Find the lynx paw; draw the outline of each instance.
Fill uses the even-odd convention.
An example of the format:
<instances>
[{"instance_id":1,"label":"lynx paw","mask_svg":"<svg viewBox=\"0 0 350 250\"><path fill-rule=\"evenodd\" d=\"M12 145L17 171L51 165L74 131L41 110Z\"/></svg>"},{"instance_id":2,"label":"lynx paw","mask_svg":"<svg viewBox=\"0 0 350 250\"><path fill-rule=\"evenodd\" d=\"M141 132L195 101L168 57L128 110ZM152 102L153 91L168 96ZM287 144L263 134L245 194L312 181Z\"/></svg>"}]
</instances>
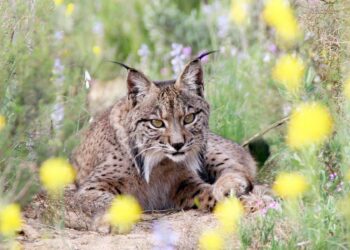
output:
<instances>
[{"instance_id":1,"label":"lynx paw","mask_svg":"<svg viewBox=\"0 0 350 250\"><path fill-rule=\"evenodd\" d=\"M216 200L213 194L213 190L211 187L202 191L195 199L195 203L199 203L197 204L196 204L199 209L203 211L212 211L214 208L216 204Z\"/></svg>"},{"instance_id":2,"label":"lynx paw","mask_svg":"<svg viewBox=\"0 0 350 250\"><path fill-rule=\"evenodd\" d=\"M106 215L104 214L99 214L94 217L91 227L91 230L104 234L108 234L112 232L111 231L112 228L108 220Z\"/></svg>"},{"instance_id":3,"label":"lynx paw","mask_svg":"<svg viewBox=\"0 0 350 250\"><path fill-rule=\"evenodd\" d=\"M214 197L219 201L223 200L224 198L229 196L232 192L232 190L235 196L239 197L242 195L246 194L252 190L252 184L245 176L241 174L232 173L228 173L222 176L215 182L213 190Z\"/></svg>"}]
</instances>

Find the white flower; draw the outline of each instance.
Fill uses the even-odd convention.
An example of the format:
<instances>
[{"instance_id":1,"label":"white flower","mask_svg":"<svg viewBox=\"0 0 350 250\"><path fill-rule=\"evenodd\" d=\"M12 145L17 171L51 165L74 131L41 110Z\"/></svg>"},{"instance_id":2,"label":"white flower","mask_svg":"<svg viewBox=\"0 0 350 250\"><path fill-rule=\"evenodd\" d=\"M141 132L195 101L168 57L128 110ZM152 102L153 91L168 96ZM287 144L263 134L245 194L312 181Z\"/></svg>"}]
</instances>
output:
<instances>
[{"instance_id":1,"label":"white flower","mask_svg":"<svg viewBox=\"0 0 350 250\"><path fill-rule=\"evenodd\" d=\"M84 75L85 81L85 85L86 89L89 89L91 85L91 80L92 80L90 75L88 71L86 70L85 69Z\"/></svg>"}]
</instances>

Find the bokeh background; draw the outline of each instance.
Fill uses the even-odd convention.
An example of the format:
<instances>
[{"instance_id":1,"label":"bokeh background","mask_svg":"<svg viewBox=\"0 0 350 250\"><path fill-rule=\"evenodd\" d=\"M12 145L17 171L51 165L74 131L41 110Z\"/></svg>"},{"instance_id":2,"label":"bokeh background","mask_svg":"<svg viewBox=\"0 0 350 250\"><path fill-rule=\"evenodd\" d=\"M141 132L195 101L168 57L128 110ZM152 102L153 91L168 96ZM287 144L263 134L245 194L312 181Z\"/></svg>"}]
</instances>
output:
<instances>
[{"instance_id":1,"label":"bokeh background","mask_svg":"<svg viewBox=\"0 0 350 250\"><path fill-rule=\"evenodd\" d=\"M257 0L227 1L211 0L194 1L176 0L106 0L102 1L64 0L5 0L0 3L0 115L5 118L0 134L0 203L18 202L24 206L39 189L37 173L39 166L45 159L55 156L68 158L80 139L80 132L104 109L125 93L125 70L107 61L117 60L140 70L154 80L172 79L177 76L187 61L205 51L214 50L219 52L204 58L206 96L211 105L210 127L214 132L241 143L270 125L286 117L299 102L318 101L327 106L332 114L336 128L331 137L316 153L317 174L320 179L317 202L310 197L302 204L304 220L293 228L298 230L287 233L278 226L283 227L283 214L269 214L254 225L248 224L241 230L241 241L244 247L252 247L253 242L261 246L292 248L305 237L307 249L345 249L347 245L347 226L337 209L339 200L346 196L348 188L344 176L349 166L350 150L350 134L348 130L349 108L342 95L343 83L349 75L349 52L350 2L337 0L294 0L288 1L301 29L300 39L292 43L286 43L276 37L276 30L264 20L262 13L267 1ZM285 144L285 126L281 125L263 135L257 145L252 146L265 152L270 151L269 158L260 167L258 180L262 183L271 184L279 171L295 171L311 164L306 153L297 153ZM304 61L305 69L301 91L296 95L291 93L274 79L271 73L278 58L285 53L296 54ZM275 237L277 228L285 235L290 233L289 237Z\"/></svg>"}]
</instances>

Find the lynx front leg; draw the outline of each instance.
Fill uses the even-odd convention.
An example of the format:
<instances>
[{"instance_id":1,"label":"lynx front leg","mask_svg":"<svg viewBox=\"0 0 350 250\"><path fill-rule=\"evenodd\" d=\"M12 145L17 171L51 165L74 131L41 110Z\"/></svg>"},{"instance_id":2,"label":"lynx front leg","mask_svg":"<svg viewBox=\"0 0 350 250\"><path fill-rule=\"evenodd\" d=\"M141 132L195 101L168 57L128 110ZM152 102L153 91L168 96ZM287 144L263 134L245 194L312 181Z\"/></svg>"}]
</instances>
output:
<instances>
[{"instance_id":1,"label":"lynx front leg","mask_svg":"<svg viewBox=\"0 0 350 250\"><path fill-rule=\"evenodd\" d=\"M204 211L212 211L216 203L216 199L214 198L212 185L199 181L201 180L196 180L192 178L188 178L190 179L185 179L179 182L173 194L173 200L177 208L186 209L194 208L198 208Z\"/></svg>"},{"instance_id":2,"label":"lynx front leg","mask_svg":"<svg viewBox=\"0 0 350 250\"><path fill-rule=\"evenodd\" d=\"M252 190L253 188L252 182L244 173L240 172L227 171L227 172L219 176L214 184L213 192L216 199L220 201L227 197L233 193L236 197L239 197L246 194Z\"/></svg>"},{"instance_id":3,"label":"lynx front leg","mask_svg":"<svg viewBox=\"0 0 350 250\"><path fill-rule=\"evenodd\" d=\"M252 190L253 186L253 177L246 171L244 166L232 160L225 158L216 160L214 157L207 166L210 178L214 180L213 189L214 196L217 200L221 200L228 196L233 192L238 197L242 195L246 194Z\"/></svg>"},{"instance_id":4,"label":"lynx front leg","mask_svg":"<svg viewBox=\"0 0 350 250\"><path fill-rule=\"evenodd\" d=\"M88 182L80 187L76 195L76 199L77 203L81 208L83 212L92 218L92 221L89 229L92 230L104 233L109 233L111 229L110 225L106 218L106 212L115 196L122 193L122 187L118 186L118 182L113 183L100 181L101 182Z\"/></svg>"},{"instance_id":5,"label":"lynx front leg","mask_svg":"<svg viewBox=\"0 0 350 250\"><path fill-rule=\"evenodd\" d=\"M251 156L240 146L218 136L212 136L210 141L206 158L206 168L210 178L213 183L213 192L216 199L221 200L233 192L238 197L251 191L253 187L253 183L255 176L256 166Z\"/></svg>"}]
</instances>

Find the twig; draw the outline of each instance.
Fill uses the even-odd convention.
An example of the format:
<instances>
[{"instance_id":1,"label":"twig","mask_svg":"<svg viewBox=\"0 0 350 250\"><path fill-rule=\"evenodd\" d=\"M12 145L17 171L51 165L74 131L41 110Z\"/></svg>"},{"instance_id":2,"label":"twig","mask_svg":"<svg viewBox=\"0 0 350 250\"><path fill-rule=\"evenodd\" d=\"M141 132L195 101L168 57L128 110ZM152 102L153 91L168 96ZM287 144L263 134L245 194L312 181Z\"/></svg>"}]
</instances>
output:
<instances>
[{"instance_id":1,"label":"twig","mask_svg":"<svg viewBox=\"0 0 350 250\"><path fill-rule=\"evenodd\" d=\"M304 242L300 242L295 245L298 247L304 246L310 244L310 241L302 241Z\"/></svg>"},{"instance_id":2,"label":"twig","mask_svg":"<svg viewBox=\"0 0 350 250\"><path fill-rule=\"evenodd\" d=\"M290 116L287 116L276 122L268 126L268 127L254 135L250 138L243 142L242 145L244 147L248 145L251 142L257 138L258 138L265 134L271 130L282 125L289 120Z\"/></svg>"}]
</instances>

